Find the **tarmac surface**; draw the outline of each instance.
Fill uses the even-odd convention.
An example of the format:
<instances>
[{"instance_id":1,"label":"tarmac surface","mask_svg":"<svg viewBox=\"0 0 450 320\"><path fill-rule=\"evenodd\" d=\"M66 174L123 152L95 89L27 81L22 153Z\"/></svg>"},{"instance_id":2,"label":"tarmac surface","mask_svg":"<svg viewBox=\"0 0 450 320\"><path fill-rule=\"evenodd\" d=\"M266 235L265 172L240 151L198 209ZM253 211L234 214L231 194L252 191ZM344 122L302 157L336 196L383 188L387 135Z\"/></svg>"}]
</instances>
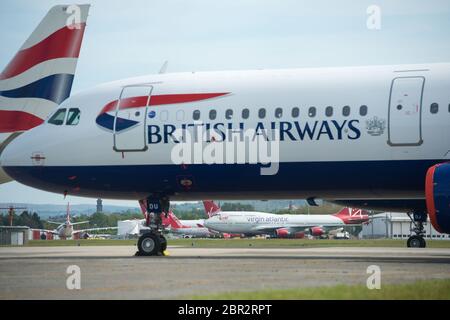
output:
<instances>
[{"instance_id":1,"label":"tarmac surface","mask_svg":"<svg viewBox=\"0 0 450 320\"><path fill-rule=\"evenodd\" d=\"M404 283L424 279L435 279L450 278L450 249L414 248L285 248L281 249L243 248L191 248L169 247L170 257L135 257L135 246L118 246L86 247L0 247L0 299L165 299L188 298L194 295L206 295L223 292L238 291L257 291L263 289L281 289L322 286L341 284L365 284L368 277L367 266L376 265L381 268L381 284ZM66 284L68 277L67 268L73 265L79 266L81 274L81 290L68 290Z\"/></svg>"}]
</instances>

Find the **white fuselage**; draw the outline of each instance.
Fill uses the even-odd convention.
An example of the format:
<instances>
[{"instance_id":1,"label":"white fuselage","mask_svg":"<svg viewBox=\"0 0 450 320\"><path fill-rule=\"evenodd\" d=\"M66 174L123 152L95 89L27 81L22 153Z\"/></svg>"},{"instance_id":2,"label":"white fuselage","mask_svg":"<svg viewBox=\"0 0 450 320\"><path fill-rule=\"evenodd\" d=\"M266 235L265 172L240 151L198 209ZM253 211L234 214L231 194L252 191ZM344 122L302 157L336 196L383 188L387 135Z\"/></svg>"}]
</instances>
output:
<instances>
[{"instance_id":1,"label":"white fuselage","mask_svg":"<svg viewBox=\"0 0 450 320\"><path fill-rule=\"evenodd\" d=\"M269 198L380 199L424 199L424 182L426 170L432 165L450 159L450 64L426 64L418 65L335 68L187 73L154 75L124 80L102 85L67 99L59 109L79 108L80 118L76 125L58 125L46 123L23 134L4 150L0 163L10 176L22 183L48 191L82 196L124 199L143 199L154 193L168 195L173 200ZM228 139L227 130L267 129L270 138L274 132L279 133L279 168L275 175L261 175L261 164L231 162L208 164L204 158L180 165L174 162L172 152L177 145L173 130L182 128L192 133L195 128L213 132L200 141L204 149L215 140ZM133 97L149 94L149 106L124 108ZM189 102L190 95L216 93L221 95ZM121 131L119 126L130 122L137 124ZM184 95L180 101L175 95Z\"/></svg>"},{"instance_id":2,"label":"white fuselage","mask_svg":"<svg viewBox=\"0 0 450 320\"><path fill-rule=\"evenodd\" d=\"M266 234L273 233L278 229L294 229L298 231L316 226L325 228L345 226L345 222L337 217L332 215L288 215L274 214L259 212L227 212L225 211L206 220L205 221L205 227L215 231L227 233L254 234Z\"/></svg>"},{"instance_id":3,"label":"white fuselage","mask_svg":"<svg viewBox=\"0 0 450 320\"><path fill-rule=\"evenodd\" d=\"M73 226L70 224L65 223L57 227L55 231L61 239L71 238L73 235Z\"/></svg>"},{"instance_id":4,"label":"white fuselage","mask_svg":"<svg viewBox=\"0 0 450 320\"><path fill-rule=\"evenodd\" d=\"M186 227L179 228L175 228L171 227L170 230L171 233L182 235L197 237L208 237L212 235L211 231L207 228L203 227L190 227L186 226Z\"/></svg>"}]
</instances>

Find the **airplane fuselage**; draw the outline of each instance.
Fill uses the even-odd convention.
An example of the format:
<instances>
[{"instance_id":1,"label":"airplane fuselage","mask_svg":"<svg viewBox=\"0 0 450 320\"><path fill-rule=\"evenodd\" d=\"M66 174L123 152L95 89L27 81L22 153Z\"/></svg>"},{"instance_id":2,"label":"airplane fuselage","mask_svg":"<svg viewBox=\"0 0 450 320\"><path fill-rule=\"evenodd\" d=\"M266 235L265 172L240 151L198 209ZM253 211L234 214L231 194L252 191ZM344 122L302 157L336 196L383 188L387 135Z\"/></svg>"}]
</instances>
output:
<instances>
[{"instance_id":1,"label":"airplane fuselage","mask_svg":"<svg viewBox=\"0 0 450 320\"><path fill-rule=\"evenodd\" d=\"M215 231L227 233L256 234L265 234L272 233L278 229L291 229L299 231L313 227L322 227L325 229L346 226L343 220L333 215L298 215L272 214L260 212L227 212L225 211L206 220L205 221L205 227L209 228Z\"/></svg>"},{"instance_id":2,"label":"airplane fuselage","mask_svg":"<svg viewBox=\"0 0 450 320\"><path fill-rule=\"evenodd\" d=\"M59 108L61 121L48 122L21 135L2 153L1 164L9 176L20 182L43 190L80 196L122 199L143 199L152 195L167 195L173 200L276 198L373 199L424 199L424 185L427 168L450 159L450 64L428 64L424 65L384 66L317 69L272 70L163 74L123 80L103 85L68 98ZM208 162L208 147L218 142L240 139L246 130L253 130L253 137L279 141L276 173L267 175L261 174L262 160L239 159L239 153L230 161ZM186 138L175 134L178 128L197 142L190 161L175 162L173 151ZM79 111L78 121L73 117Z\"/></svg>"}]
</instances>

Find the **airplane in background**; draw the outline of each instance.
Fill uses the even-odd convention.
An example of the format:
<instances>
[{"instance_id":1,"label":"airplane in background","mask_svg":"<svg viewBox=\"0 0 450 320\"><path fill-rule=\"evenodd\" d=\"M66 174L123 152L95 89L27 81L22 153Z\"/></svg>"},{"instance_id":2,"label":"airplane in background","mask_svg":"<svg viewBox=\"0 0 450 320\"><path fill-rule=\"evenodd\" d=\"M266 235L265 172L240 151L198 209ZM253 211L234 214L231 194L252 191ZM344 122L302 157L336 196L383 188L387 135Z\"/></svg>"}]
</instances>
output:
<instances>
[{"instance_id":1,"label":"airplane in background","mask_svg":"<svg viewBox=\"0 0 450 320\"><path fill-rule=\"evenodd\" d=\"M247 236L265 234L281 238L303 238L306 232L315 237L319 237L324 235L331 231L335 232L345 226L350 226L361 225L370 221L370 217L365 210L352 208L344 208L335 214L329 215L303 215L275 214L251 211L222 211L212 200L204 201L205 211L210 213L211 217L203 222L205 227L214 231L234 234L239 233Z\"/></svg>"},{"instance_id":2,"label":"airplane in background","mask_svg":"<svg viewBox=\"0 0 450 320\"><path fill-rule=\"evenodd\" d=\"M10 143L22 133L43 123L49 114L55 110L61 102L70 96L86 25L90 5L79 5L80 12L79 21L73 24L67 24L69 16L73 13L70 5L60 5L52 8L25 42L0 75L0 155L6 147ZM8 182L12 180L0 166L0 183Z\"/></svg>"},{"instance_id":3,"label":"airplane in background","mask_svg":"<svg viewBox=\"0 0 450 320\"><path fill-rule=\"evenodd\" d=\"M170 227L168 230L174 234L178 234L184 237L209 237L219 234L211 231L203 225L199 223L196 225L188 225L182 223L175 215L171 210L166 216L162 214L163 226Z\"/></svg>"},{"instance_id":4,"label":"airplane in background","mask_svg":"<svg viewBox=\"0 0 450 320\"><path fill-rule=\"evenodd\" d=\"M147 213L168 212L171 200L185 201L206 199L306 199L313 205L319 198L347 206L407 212L414 224L413 234L407 241L408 247L425 247L424 233L428 214L435 229L443 233L450 233L450 138L449 112L447 107L450 102L450 63L425 63L413 65L208 72L164 73L121 80L101 85L72 96L62 102L44 123L20 135L3 149L0 164L8 176L26 185L46 191L77 196L141 201ZM236 135L239 142L263 140L278 143L278 157L270 163L261 159L217 159L210 164L207 152L227 145ZM65 95L59 96L52 86L42 80L38 90L1 89L0 94L4 102L17 103L26 98L59 103ZM161 234L161 219L147 220L150 229L137 241L140 255L158 255L166 242ZM14 73L8 67L0 77L8 81L24 70L36 67L44 60L29 59L13 59ZM191 154L202 157L186 161L174 160L174 152L186 142L188 136L194 136L192 143L202 151ZM25 122L20 116L7 121L12 128L21 127ZM275 172L264 174L269 164ZM249 130L254 134L248 139L243 135ZM55 25L60 16L54 15ZM243 152L237 156L248 156Z\"/></svg>"},{"instance_id":5,"label":"airplane in background","mask_svg":"<svg viewBox=\"0 0 450 320\"><path fill-rule=\"evenodd\" d=\"M36 232L45 233L49 233L53 235L57 235L61 239L75 238L80 236L80 234L82 238L88 238L89 236L88 232L94 231L107 230L113 230L118 228L116 227L105 227L84 229L78 230L74 230L74 226L77 225L89 223L89 221L75 222L71 222L70 213L70 204L67 205L66 220L64 223L59 222L47 221L49 223L53 224L58 225L54 230L40 229L31 229L31 231ZM41 239L44 239L45 234L41 235Z\"/></svg>"}]
</instances>

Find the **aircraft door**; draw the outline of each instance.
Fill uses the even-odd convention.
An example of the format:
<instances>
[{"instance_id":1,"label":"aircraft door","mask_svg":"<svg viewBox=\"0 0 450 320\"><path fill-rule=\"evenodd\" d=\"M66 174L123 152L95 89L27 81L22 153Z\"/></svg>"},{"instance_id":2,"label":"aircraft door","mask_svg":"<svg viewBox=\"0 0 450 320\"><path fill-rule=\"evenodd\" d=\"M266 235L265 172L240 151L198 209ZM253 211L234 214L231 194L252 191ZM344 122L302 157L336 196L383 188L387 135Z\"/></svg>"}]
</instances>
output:
<instances>
[{"instance_id":1,"label":"aircraft door","mask_svg":"<svg viewBox=\"0 0 450 320\"><path fill-rule=\"evenodd\" d=\"M422 144L421 116L423 92L425 77L401 77L392 80L389 108L388 127L388 143L392 146L417 146Z\"/></svg>"},{"instance_id":2,"label":"aircraft door","mask_svg":"<svg viewBox=\"0 0 450 320\"><path fill-rule=\"evenodd\" d=\"M126 152L145 151L148 149L147 142L147 112L150 102L151 94L153 87L149 85L141 85L137 86L127 86L122 89L116 108L114 124L114 150L118 152Z\"/></svg>"}]
</instances>

